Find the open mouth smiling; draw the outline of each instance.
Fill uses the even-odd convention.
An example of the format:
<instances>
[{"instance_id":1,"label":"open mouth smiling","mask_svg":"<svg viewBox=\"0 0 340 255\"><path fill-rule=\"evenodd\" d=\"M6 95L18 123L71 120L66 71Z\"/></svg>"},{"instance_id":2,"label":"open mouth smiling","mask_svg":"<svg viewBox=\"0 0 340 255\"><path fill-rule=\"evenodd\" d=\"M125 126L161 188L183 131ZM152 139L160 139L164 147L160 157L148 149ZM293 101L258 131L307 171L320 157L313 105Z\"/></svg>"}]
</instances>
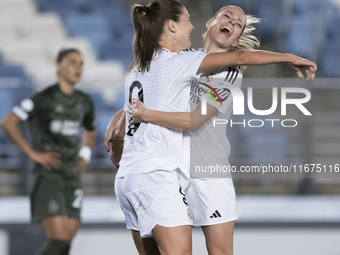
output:
<instances>
[{"instance_id":1,"label":"open mouth smiling","mask_svg":"<svg viewBox=\"0 0 340 255\"><path fill-rule=\"evenodd\" d=\"M230 35L232 31L231 30L229 27L225 26L224 26L220 28L220 31L225 34L228 35Z\"/></svg>"}]
</instances>

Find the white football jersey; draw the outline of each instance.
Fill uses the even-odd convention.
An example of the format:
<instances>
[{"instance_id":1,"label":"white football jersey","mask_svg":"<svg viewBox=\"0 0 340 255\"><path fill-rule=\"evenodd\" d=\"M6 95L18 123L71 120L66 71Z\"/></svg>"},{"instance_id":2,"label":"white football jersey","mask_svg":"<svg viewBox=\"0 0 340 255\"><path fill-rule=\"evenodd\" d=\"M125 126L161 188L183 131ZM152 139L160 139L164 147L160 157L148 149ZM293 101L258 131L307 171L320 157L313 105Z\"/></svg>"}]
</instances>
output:
<instances>
[{"instance_id":1,"label":"white football jersey","mask_svg":"<svg viewBox=\"0 0 340 255\"><path fill-rule=\"evenodd\" d=\"M197 78L195 82L192 83L190 95L190 111L194 111L201 100L203 94L206 94L207 103L215 107L219 111L207 121L204 123L200 129L196 131L188 131L184 132L183 141L183 146L184 152L190 162L189 163L191 171L191 177L202 178L209 177L213 178L224 177L230 177L230 174L214 175L205 174L200 173L196 175L196 167L202 167L199 169L203 170L205 166L229 166L230 144L226 135L227 129L227 124L213 126L213 120L218 119L229 120L231 116L233 107L232 104L233 100L229 89L216 87L217 84L231 84L239 88L241 87L243 75L239 68L235 67L228 67L224 69L216 70L214 75L202 76Z\"/></svg>"},{"instance_id":2,"label":"white football jersey","mask_svg":"<svg viewBox=\"0 0 340 255\"><path fill-rule=\"evenodd\" d=\"M125 80L125 103L124 108L127 112L128 105L132 98L138 99L143 102L148 109L171 112L182 112L186 111L190 93L190 80L195 77L199 67L206 54L201 52L172 53L166 49L162 49L160 53L155 54L152 60L149 72L142 73L135 70L131 71L127 76ZM183 131L178 129L169 129L148 123L142 123L129 127L129 121L127 116L126 121L126 133L124 141L124 148L117 177L122 177L128 174L135 174L146 173L158 170L163 170L170 171L179 167L188 178L189 175L189 169L184 156L182 145Z\"/></svg>"}]
</instances>

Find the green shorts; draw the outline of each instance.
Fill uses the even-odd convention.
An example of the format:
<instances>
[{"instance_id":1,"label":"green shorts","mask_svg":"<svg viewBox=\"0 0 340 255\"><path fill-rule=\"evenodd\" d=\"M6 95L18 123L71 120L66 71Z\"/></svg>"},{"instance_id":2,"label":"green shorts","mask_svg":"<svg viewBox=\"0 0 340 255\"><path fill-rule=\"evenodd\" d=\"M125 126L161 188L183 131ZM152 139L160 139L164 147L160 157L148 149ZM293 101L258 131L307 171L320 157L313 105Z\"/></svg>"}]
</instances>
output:
<instances>
[{"instance_id":1,"label":"green shorts","mask_svg":"<svg viewBox=\"0 0 340 255\"><path fill-rule=\"evenodd\" d=\"M70 218L80 219L80 214L83 198L83 192L80 178L80 174L72 175L66 177L58 173L52 172L46 172L42 173L36 172L32 174L33 180L30 196L31 202L31 216L33 222L40 222L45 219L56 216L66 216Z\"/></svg>"}]
</instances>

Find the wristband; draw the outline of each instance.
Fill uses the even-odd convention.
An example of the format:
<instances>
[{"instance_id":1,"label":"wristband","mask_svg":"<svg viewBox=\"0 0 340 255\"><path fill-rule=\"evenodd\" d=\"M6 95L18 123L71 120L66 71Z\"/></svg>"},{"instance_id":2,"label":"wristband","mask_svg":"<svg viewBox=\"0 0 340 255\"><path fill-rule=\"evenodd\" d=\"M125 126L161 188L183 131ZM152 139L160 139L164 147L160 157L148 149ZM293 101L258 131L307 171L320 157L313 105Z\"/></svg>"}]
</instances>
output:
<instances>
[{"instance_id":1,"label":"wristband","mask_svg":"<svg viewBox=\"0 0 340 255\"><path fill-rule=\"evenodd\" d=\"M86 146L82 146L78 154L81 157L88 163L90 162L91 154L92 156L92 151L90 147Z\"/></svg>"}]
</instances>

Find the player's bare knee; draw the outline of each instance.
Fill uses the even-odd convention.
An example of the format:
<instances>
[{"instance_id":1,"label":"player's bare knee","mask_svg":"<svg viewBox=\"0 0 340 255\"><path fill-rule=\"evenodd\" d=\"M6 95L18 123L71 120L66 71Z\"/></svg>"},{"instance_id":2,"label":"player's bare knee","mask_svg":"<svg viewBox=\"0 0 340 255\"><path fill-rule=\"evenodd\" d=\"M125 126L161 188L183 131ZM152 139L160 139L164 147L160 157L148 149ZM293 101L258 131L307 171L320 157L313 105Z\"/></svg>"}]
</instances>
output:
<instances>
[{"instance_id":1,"label":"player's bare knee","mask_svg":"<svg viewBox=\"0 0 340 255\"><path fill-rule=\"evenodd\" d=\"M178 251L166 253L166 254L173 255L192 255L192 253L191 249L188 250Z\"/></svg>"},{"instance_id":2,"label":"player's bare knee","mask_svg":"<svg viewBox=\"0 0 340 255\"><path fill-rule=\"evenodd\" d=\"M208 254L211 255L233 255L233 250L227 248L215 247L217 246L208 248Z\"/></svg>"},{"instance_id":3,"label":"player's bare knee","mask_svg":"<svg viewBox=\"0 0 340 255\"><path fill-rule=\"evenodd\" d=\"M66 233L57 233L54 235L49 237L49 238L58 240L62 240L70 242L72 241L72 238L70 234Z\"/></svg>"},{"instance_id":4,"label":"player's bare knee","mask_svg":"<svg viewBox=\"0 0 340 255\"><path fill-rule=\"evenodd\" d=\"M192 255L192 246L188 244L185 244L187 245L177 246L174 250L172 246L171 251L169 251L165 254L174 255Z\"/></svg>"},{"instance_id":5,"label":"player's bare knee","mask_svg":"<svg viewBox=\"0 0 340 255\"><path fill-rule=\"evenodd\" d=\"M62 240L70 242L72 241L74 235L67 229L60 229L56 230L56 228L54 231L50 231L47 235L50 239Z\"/></svg>"}]
</instances>

